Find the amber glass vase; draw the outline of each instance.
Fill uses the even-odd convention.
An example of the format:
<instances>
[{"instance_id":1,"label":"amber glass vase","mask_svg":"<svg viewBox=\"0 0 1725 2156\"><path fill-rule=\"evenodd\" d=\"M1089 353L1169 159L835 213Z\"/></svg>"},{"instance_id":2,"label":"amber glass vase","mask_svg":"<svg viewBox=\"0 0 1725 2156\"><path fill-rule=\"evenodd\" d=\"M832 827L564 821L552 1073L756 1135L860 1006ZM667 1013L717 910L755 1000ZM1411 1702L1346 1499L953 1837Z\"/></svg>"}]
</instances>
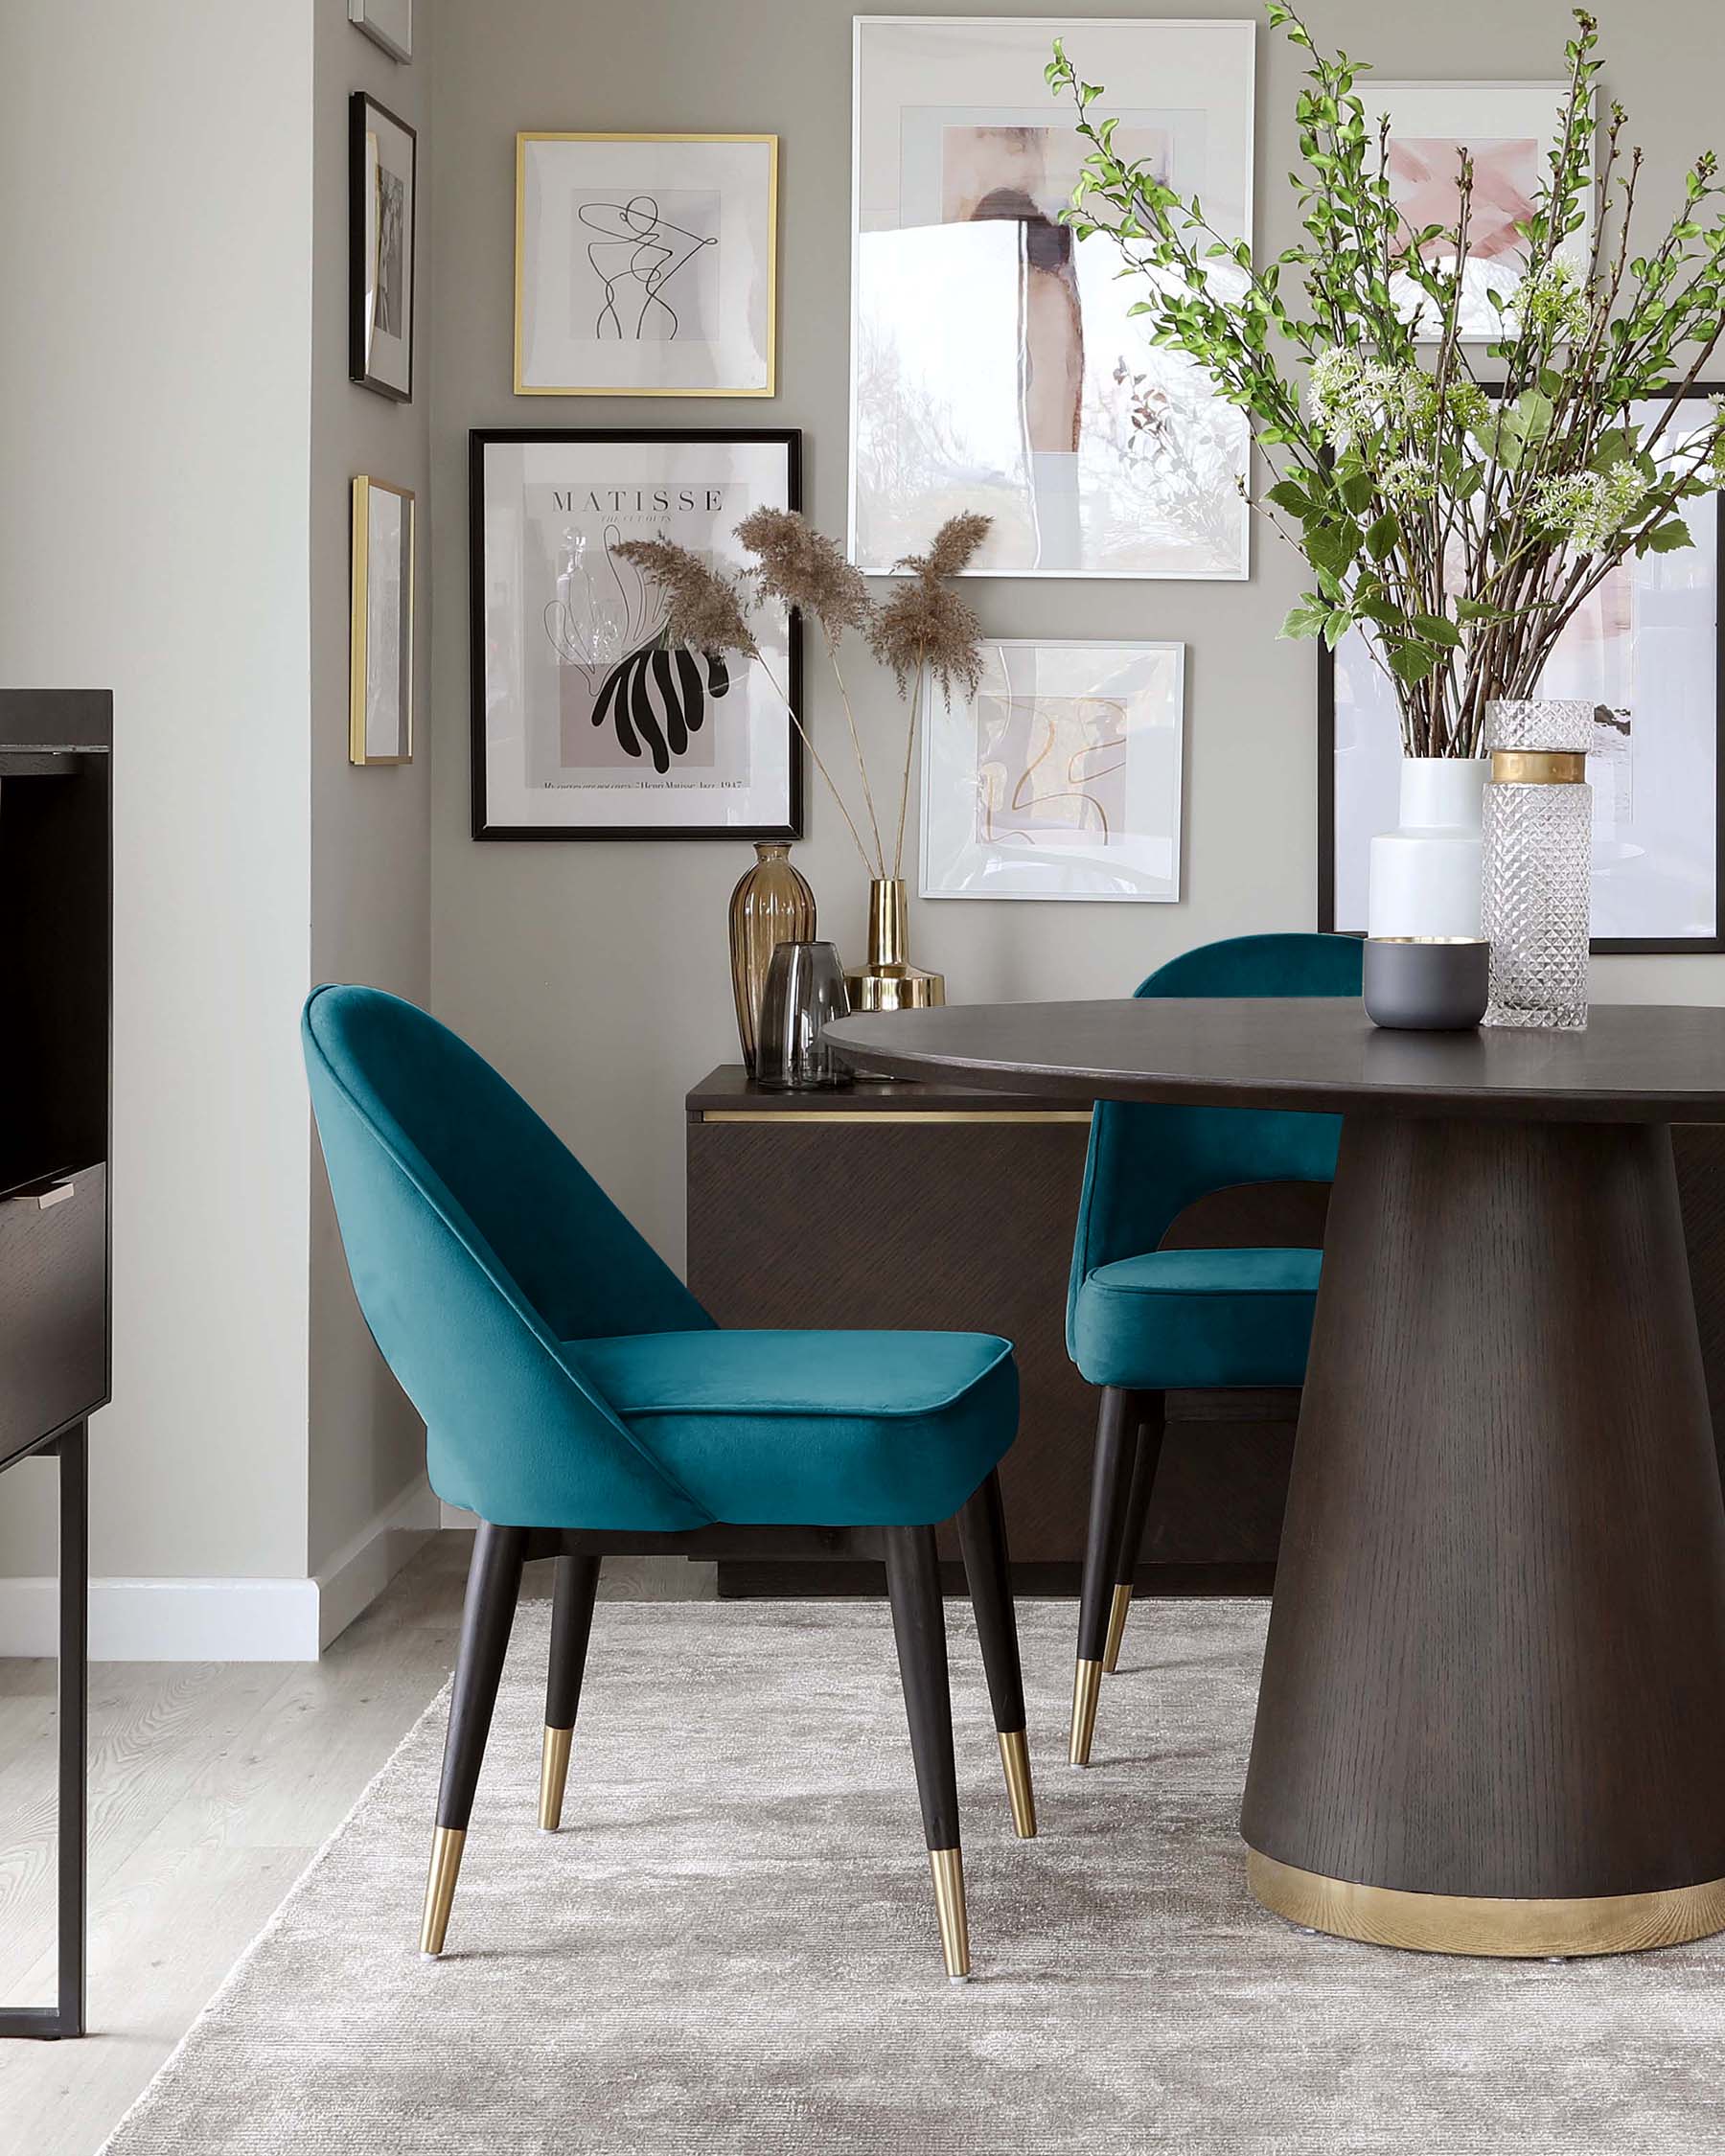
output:
<instances>
[{"instance_id":1,"label":"amber glass vase","mask_svg":"<svg viewBox=\"0 0 1725 2156\"><path fill-rule=\"evenodd\" d=\"M808 943L816 935L816 902L810 885L791 860L788 841L761 842L755 843L756 861L736 884L729 905L729 946L736 1014L744 1062L750 1074L754 1074L762 994L773 950L780 943Z\"/></svg>"}]
</instances>

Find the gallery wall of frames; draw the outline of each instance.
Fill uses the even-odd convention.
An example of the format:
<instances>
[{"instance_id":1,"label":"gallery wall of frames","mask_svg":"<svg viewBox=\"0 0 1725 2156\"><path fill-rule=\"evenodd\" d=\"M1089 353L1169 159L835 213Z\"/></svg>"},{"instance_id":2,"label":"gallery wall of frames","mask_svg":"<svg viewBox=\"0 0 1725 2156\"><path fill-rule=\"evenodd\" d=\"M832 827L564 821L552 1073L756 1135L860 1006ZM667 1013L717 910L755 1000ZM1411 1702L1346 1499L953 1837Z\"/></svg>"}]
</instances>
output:
<instances>
[{"instance_id":1,"label":"gallery wall of frames","mask_svg":"<svg viewBox=\"0 0 1725 2156\"><path fill-rule=\"evenodd\" d=\"M969 577L989 630L988 579L1079 580L1110 588L1110 631L992 640L976 695L921 731L920 895L940 900L1180 902L1187 730L1204 725L1183 643L1143 635L1137 591L1148 583L1241 584L1253 575L1248 424L1191 361L1151 342L1106 239L1079 239L1060 216L1078 177L1080 142L1043 80L1052 40L1082 35L1086 73L1107 83L1118 148L1203 205L1222 240L1252 239L1257 34L1254 22L862 15L852 27L850 369L846 436L809 446L845 468L845 549L865 573L888 578L945 517L975 509L993 520ZM743 566L734 528L752 507L799 505L804 442L770 418L786 386L780 345L801 297L780 275L780 217L796 184L773 133L690 130L522 127L514 140L513 302L511 388L535 424L473 430L470 446L471 833L512 841L797 837L806 815L799 624L768 615L761 630L767 676L659 650L664 596L613 548L628 538L670 537L724 566ZM1626 564L1576 620L1545 686L1597 705L1594 782L1598 948L1629 952L1721 950L1719 510L1693 517L1694 546ZM1551 141L1554 82L1378 81L1396 200L1416 224L1447 218L1460 144L1479 158L1467 280L1482 346L1518 264L1518 233ZM1398 735L1381 675L1352 635L1314 668L1319 925L1361 931L1367 839L1393 822ZM412 397L415 183L413 132L358 94L353 111L352 376L380 396ZM356 492L355 762L411 754L411 498L380 496L386 541L362 545ZM603 399L659 400L664 425L606 425Z\"/></svg>"}]
</instances>

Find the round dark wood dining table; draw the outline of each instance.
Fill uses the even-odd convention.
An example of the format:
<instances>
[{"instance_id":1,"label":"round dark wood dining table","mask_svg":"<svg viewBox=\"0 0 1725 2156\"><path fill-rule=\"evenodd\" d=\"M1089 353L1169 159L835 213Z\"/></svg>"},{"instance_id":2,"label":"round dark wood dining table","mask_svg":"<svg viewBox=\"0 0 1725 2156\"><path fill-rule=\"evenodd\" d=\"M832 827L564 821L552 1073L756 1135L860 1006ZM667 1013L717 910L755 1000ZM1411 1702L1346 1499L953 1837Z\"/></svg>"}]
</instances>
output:
<instances>
[{"instance_id":1,"label":"round dark wood dining table","mask_svg":"<svg viewBox=\"0 0 1725 2156\"><path fill-rule=\"evenodd\" d=\"M1658 1006L1598 1007L1584 1031L1388 1032L1373 1027L1353 999L1149 999L952 1007L854 1017L828 1027L833 1044L875 1071L1074 1097L1335 1112L1344 1122L1241 1823L1252 1891L1271 1910L1314 1930L1426 1951L1555 1957L1653 1948L1725 1929L1725 1521L1674 1173L1670 1124L1725 1122L1725 1009Z\"/></svg>"}]
</instances>

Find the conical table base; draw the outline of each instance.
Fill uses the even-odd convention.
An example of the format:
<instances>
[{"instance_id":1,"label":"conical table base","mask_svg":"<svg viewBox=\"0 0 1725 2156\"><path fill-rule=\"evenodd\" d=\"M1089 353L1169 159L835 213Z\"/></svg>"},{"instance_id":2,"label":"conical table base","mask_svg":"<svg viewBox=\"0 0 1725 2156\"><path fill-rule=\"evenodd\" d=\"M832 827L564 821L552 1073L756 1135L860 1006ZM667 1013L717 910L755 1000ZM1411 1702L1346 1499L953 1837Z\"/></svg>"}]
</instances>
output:
<instances>
[{"instance_id":1,"label":"conical table base","mask_svg":"<svg viewBox=\"0 0 1725 2156\"><path fill-rule=\"evenodd\" d=\"M1242 1823L1258 1898L1301 1925L1385 1943L1468 1954L1626 1952L1725 1928L1725 1513L1711 1428L1668 1135L1665 1127L1349 1117L1342 1141Z\"/></svg>"}]
</instances>

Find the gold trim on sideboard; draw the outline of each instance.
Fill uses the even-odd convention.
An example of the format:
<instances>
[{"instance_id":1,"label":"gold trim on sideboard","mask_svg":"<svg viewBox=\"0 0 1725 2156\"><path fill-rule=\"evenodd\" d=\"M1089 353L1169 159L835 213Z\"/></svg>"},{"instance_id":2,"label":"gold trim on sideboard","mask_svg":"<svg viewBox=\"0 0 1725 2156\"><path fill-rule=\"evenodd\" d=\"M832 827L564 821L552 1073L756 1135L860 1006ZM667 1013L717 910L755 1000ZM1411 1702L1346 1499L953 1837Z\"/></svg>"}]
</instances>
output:
<instances>
[{"instance_id":1,"label":"gold trim on sideboard","mask_svg":"<svg viewBox=\"0 0 1725 2156\"><path fill-rule=\"evenodd\" d=\"M1090 1110L1061 1111L934 1111L929 1110L821 1111L746 1109L707 1109L694 1112L697 1119L706 1122L753 1123L883 1125L928 1124L1088 1125L1092 1118Z\"/></svg>"}]
</instances>

